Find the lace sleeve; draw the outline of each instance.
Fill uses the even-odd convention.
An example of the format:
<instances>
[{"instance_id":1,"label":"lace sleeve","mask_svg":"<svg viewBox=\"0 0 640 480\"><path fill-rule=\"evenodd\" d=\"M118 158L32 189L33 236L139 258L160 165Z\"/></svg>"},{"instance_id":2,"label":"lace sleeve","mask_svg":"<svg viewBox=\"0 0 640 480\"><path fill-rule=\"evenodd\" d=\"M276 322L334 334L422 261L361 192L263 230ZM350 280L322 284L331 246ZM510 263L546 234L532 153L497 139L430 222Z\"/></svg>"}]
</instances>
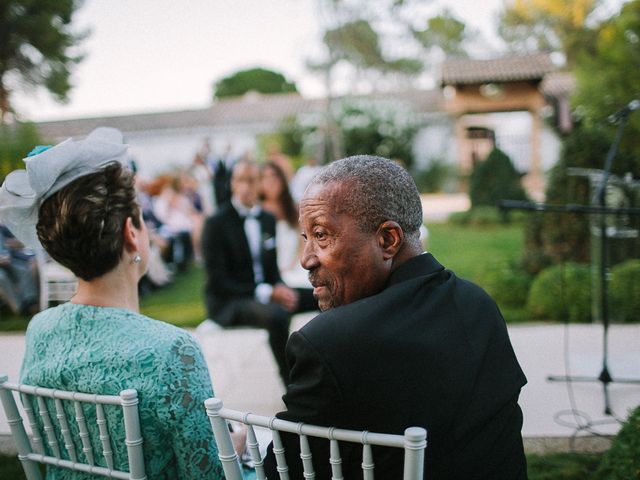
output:
<instances>
[{"instance_id":1,"label":"lace sleeve","mask_svg":"<svg viewBox=\"0 0 640 480\"><path fill-rule=\"evenodd\" d=\"M223 473L210 424L205 412L204 399L214 396L209 373L200 347L192 337L185 332L173 344L167 359L161 378L161 384L165 390L160 407L160 418L164 423L171 438L179 478L198 479L202 478L215 479L223 478Z\"/></svg>"}]
</instances>

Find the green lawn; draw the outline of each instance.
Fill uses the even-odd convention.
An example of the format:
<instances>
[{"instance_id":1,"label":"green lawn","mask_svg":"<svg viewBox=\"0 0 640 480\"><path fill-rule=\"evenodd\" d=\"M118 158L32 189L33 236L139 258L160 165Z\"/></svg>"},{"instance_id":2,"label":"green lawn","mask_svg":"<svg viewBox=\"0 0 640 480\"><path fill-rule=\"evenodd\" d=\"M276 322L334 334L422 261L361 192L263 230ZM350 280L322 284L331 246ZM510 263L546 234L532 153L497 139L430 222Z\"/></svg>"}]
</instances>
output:
<instances>
[{"instance_id":1,"label":"green lawn","mask_svg":"<svg viewBox=\"0 0 640 480\"><path fill-rule=\"evenodd\" d=\"M473 227L456 225L448 223L428 224L429 234L429 242L428 249L445 267L454 271L458 276L475 282L482 286L482 273L494 264L505 263L519 260L523 252L524 236L522 224L477 226ZM517 308L500 306L501 310L507 322L512 323L528 321L530 317L524 308Z\"/></svg>"},{"instance_id":2,"label":"green lawn","mask_svg":"<svg viewBox=\"0 0 640 480\"><path fill-rule=\"evenodd\" d=\"M203 269L194 265L184 272L178 274L174 282L170 285L146 295L141 299L141 313L155 319L161 320L182 327L196 327L206 316L203 300L203 293L205 277Z\"/></svg>"},{"instance_id":3,"label":"green lawn","mask_svg":"<svg viewBox=\"0 0 640 480\"><path fill-rule=\"evenodd\" d=\"M187 271L177 274L174 282L170 285L154 291L144 296L141 300L141 313L155 319L162 320L183 327L196 327L205 317L205 311L203 301L204 271L200 268L192 265ZM30 317L14 315L4 309L0 311L0 331L25 331Z\"/></svg>"},{"instance_id":4,"label":"green lawn","mask_svg":"<svg viewBox=\"0 0 640 480\"><path fill-rule=\"evenodd\" d=\"M518 260L522 254L524 237L522 224L508 225L496 225L480 227L473 227L461 226L445 223L428 225L429 235L429 242L428 249L444 266L454 271L459 276L475 282L480 282L482 272L491 264L496 262Z\"/></svg>"}]
</instances>

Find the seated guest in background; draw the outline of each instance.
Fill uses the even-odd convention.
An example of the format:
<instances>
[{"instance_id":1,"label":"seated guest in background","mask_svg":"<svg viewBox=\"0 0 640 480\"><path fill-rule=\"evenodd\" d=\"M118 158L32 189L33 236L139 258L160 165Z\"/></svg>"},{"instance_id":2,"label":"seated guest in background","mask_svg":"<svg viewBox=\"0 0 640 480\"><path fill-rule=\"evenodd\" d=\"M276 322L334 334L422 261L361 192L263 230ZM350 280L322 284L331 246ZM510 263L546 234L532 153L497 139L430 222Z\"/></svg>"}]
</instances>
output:
<instances>
[{"instance_id":1,"label":"seated guest in background","mask_svg":"<svg viewBox=\"0 0 640 480\"><path fill-rule=\"evenodd\" d=\"M290 382L283 398L288 410L277 415L283 419L343 428L400 434L410 425L426 428L428 439L425 462L425 479L526 479L526 464L521 436L522 414L517 402L520 391L526 381L510 343L505 323L495 303L482 289L447 270L429 253L425 253L418 237L423 213L418 191L409 173L393 162L379 157L357 156L334 162L313 179L300 205L300 221L305 243L300 261L309 274L322 313L292 335L287 345L287 358L291 367ZM376 479L402 479L403 454L399 449L374 449ZM361 478L362 449L345 445L341 447L344 478ZM291 478L302 478L298 439L286 434L283 438ZM328 479L328 441L311 444L317 479ZM272 450L265 460L268 478L278 478Z\"/></svg>"},{"instance_id":2,"label":"seated guest in background","mask_svg":"<svg viewBox=\"0 0 640 480\"><path fill-rule=\"evenodd\" d=\"M0 299L16 314L34 313L38 311L39 291L37 279L37 265L35 254L32 250L24 248L24 246L4 225L0 225Z\"/></svg>"},{"instance_id":3,"label":"seated guest in background","mask_svg":"<svg viewBox=\"0 0 640 480\"><path fill-rule=\"evenodd\" d=\"M153 201L153 212L162 225L160 229L160 234L172 238L171 262L175 264L179 270L184 270L192 259L195 253L199 255L200 238L203 219L201 214L197 212L190 200L184 193L182 180L179 175L174 175L164 187L161 192Z\"/></svg>"},{"instance_id":4,"label":"seated guest in background","mask_svg":"<svg viewBox=\"0 0 640 480\"><path fill-rule=\"evenodd\" d=\"M293 290L282 282L278 268L276 248L276 218L259 207L258 203L259 181L259 169L255 164L242 160L233 167L231 179L231 200L219 208L215 215L207 219L203 232L202 248L206 274L205 299L208 316L222 326L249 325L264 328L269 332L269 343L277 363L281 377L286 385L288 377L288 370L284 354L285 346L289 333L290 318L293 313L318 309L310 290Z\"/></svg>"},{"instance_id":5,"label":"seated guest in background","mask_svg":"<svg viewBox=\"0 0 640 480\"><path fill-rule=\"evenodd\" d=\"M288 286L305 287L310 288L307 272L300 266L300 254L302 243L298 221L298 208L291 195L284 172L276 163L268 162L261 167L260 191L261 203L262 208L276 217L276 245L279 271L284 281Z\"/></svg>"},{"instance_id":6,"label":"seated guest in background","mask_svg":"<svg viewBox=\"0 0 640 480\"><path fill-rule=\"evenodd\" d=\"M15 283L9 271L11 263L11 257L9 252L5 251L0 251L0 309L4 306L8 307L11 312L15 314L20 314L21 308L19 295L14 284Z\"/></svg>"},{"instance_id":7,"label":"seated guest in background","mask_svg":"<svg viewBox=\"0 0 640 480\"><path fill-rule=\"evenodd\" d=\"M168 251L171 247L171 241L161 235L158 231L161 227L163 223L154 215L152 198L147 191L147 183L141 179L140 175L135 175L134 180L138 204L141 211L142 218L146 226L149 235L150 243L149 260L146 273L139 283L139 291L142 296L154 289L162 287L171 283L172 279L172 271L165 262L163 257L169 256Z\"/></svg>"},{"instance_id":8,"label":"seated guest in background","mask_svg":"<svg viewBox=\"0 0 640 480\"><path fill-rule=\"evenodd\" d=\"M51 388L114 395L125 389L137 389L139 396L145 466L148 479L169 478L224 478L202 401L213 395L209 373L200 348L190 334L173 326L145 317L139 313L137 284L147 268L149 249L148 233L137 202L132 173L122 165L127 151L119 131L101 127L81 141L69 140L25 159L26 169L11 172L0 190L0 218L24 244L33 246L39 241L52 258L72 271L79 279L77 293L69 302L41 312L30 321L26 336L26 348L20 376L23 383ZM85 474L47 466L47 478L84 479ZM119 443L113 445L117 469L126 468L126 445ZM112 428L124 430L117 410L107 410L107 419ZM100 444L96 421L88 423L91 442ZM61 434L56 430L59 444L65 444Z\"/></svg>"}]
</instances>

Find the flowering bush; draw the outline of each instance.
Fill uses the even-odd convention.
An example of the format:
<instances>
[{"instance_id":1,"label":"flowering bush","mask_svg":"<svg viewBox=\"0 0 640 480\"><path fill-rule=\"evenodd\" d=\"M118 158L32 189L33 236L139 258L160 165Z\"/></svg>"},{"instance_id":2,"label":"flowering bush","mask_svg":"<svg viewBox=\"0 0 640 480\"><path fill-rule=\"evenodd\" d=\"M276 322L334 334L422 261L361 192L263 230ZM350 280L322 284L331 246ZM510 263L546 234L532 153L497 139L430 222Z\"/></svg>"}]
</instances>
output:
<instances>
[{"instance_id":1,"label":"flowering bush","mask_svg":"<svg viewBox=\"0 0 640 480\"><path fill-rule=\"evenodd\" d=\"M337 103L333 112L341 136L343 153L347 156L362 154L373 154L400 161L409 169L413 162L412 146L414 137L419 127L415 114L407 106L394 101L372 100L352 100Z\"/></svg>"}]
</instances>

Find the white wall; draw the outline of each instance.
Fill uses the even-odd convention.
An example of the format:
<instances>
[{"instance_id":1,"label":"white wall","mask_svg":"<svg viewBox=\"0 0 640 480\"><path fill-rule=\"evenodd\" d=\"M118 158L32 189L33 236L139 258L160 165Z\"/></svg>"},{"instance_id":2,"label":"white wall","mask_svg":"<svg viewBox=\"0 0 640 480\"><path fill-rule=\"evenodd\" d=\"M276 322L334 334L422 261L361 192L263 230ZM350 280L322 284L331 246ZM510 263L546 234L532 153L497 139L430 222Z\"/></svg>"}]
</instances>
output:
<instances>
[{"instance_id":1,"label":"white wall","mask_svg":"<svg viewBox=\"0 0 640 480\"><path fill-rule=\"evenodd\" d=\"M140 176L148 179L171 170L188 167L192 162L196 153L202 148L205 139L209 137L209 143L214 154L222 154L229 145L233 154L240 157L247 151L253 151L256 146L255 134L245 131L226 132L213 129L195 129L188 131L156 131L125 134L125 140L130 146L129 152L136 162Z\"/></svg>"}]
</instances>

